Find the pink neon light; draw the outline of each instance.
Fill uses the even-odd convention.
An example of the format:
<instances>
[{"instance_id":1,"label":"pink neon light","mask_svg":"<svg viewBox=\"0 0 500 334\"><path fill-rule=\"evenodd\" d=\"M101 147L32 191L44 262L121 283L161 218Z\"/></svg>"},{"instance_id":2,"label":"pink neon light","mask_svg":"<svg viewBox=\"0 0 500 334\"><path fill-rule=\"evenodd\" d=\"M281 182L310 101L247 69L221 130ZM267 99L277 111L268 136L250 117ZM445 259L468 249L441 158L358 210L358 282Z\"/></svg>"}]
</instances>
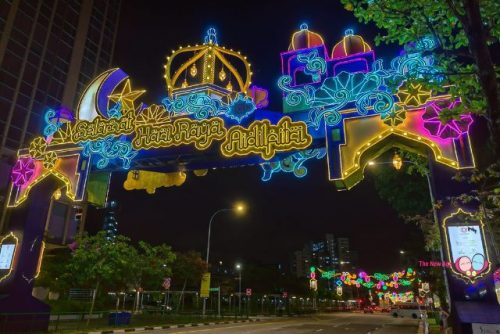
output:
<instances>
[{"instance_id":1,"label":"pink neon light","mask_svg":"<svg viewBox=\"0 0 500 334\"><path fill-rule=\"evenodd\" d=\"M460 119L453 119L444 124L443 124L439 118L439 113L445 108L452 109L461 103L458 99L453 101L446 100L434 101L429 104L426 108L426 110L422 117L425 129L429 132L430 135L444 139L452 138L453 139L457 139L463 134L469 131L470 126L473 122L472 116L469 114L460 115Z\"/></svg>"},{"instance_id":2,"label":"pink neon light","mask_svg":"<svg viewBox=\"0 0 500 334\"><path fill-rule=\"evenodd\" d=\"M35 170L35 164L34 160L30 157L26 158L22 158L18 159L12 170L11 175L11 180L15 186L20 187L30 182L33 177Z\"/></svg>"}]
</instances>

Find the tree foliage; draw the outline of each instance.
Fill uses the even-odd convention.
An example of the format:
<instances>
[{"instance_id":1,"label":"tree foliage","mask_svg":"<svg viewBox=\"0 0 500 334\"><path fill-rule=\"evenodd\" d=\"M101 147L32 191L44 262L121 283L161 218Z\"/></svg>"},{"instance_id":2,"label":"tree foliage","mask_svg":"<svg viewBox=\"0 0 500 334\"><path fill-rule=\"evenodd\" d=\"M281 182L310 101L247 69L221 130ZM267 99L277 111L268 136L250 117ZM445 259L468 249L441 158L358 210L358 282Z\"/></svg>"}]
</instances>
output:
<instances>
[{"instance_id":1,"label":"tree foliage","mask_svg":"<svg viewBox=\"0 0 500 334\"><path fill-rule=\"evenodd\" d=\"M199 288L200 281L203 274L207 269L207 265L205 261L203 261L199 252L189 251L184 253L176 252L176 258L172 265L173 269L173 282L177 285L184 284L189 287L195 288Z\"/></svg>"},{"instance_id":2,"label":"tree foliage","mask_svg":"<svg viewBox=\"0 0 500 334\"><path fill-rule=\"evenodd\" d=\"M172 272L172 264L176 257L170 246L163 244L157 246L153 246L143 241L140 240L138 250L138 259L137 268L134 285L138 288L139 287L150 290L160 290L162 284L164 279L171 276Z\"/></svg>"},{"instance_id":3,"label":"tree foliage","mask_svg":"<svg viewBox=\"0 0 500 334\"><path fill-rule=\"evenodd\" d=\"M85 235L78 240L78 246L73 253L70 261L66 267L66 272L65 279L78 286L92 288L98 283L107 290L116 291L124 290L134 280L138 267L138 253L136 249L130 245L130 239L120 235L116 236L115 240L111 241L107 239L106 232L102 231L93 236Z\"/></svg>"}]
</instances>

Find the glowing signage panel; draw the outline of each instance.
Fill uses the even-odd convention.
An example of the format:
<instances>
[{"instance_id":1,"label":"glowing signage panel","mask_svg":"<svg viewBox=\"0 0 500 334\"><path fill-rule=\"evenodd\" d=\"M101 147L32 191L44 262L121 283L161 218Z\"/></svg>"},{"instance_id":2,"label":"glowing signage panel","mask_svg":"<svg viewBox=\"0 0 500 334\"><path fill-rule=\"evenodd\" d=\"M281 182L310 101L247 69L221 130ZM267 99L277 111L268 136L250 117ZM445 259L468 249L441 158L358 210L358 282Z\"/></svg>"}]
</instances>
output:
<instances>
[{"instance_id":1,"label":"glowing signage panel","mask_svg":"<svg viewBox=\"0 0 500 334\"><path fill-rule=\"evenodd\" d=\"M445 235L447 241L449 261L451 262L451 268L453 272L459 276L468 280L473 281L487 273L490 269L490 265L487 252L484 241L484 233L482 223L480 220L473 218L471 214L459 209L457 212L445 218L443 224Z\"/></svg>"},{"instance_id":2,"label":"glowing signage panel","mask_svg":"<svg viewBox=\"0 0 500 334\"><path fill-rule=\"evenodd\" d=\"M14 244L5 244L1 246L0 247L0 270L9 270L11 267L15 249L16 245Z\"/></svg>"}]
</instances>

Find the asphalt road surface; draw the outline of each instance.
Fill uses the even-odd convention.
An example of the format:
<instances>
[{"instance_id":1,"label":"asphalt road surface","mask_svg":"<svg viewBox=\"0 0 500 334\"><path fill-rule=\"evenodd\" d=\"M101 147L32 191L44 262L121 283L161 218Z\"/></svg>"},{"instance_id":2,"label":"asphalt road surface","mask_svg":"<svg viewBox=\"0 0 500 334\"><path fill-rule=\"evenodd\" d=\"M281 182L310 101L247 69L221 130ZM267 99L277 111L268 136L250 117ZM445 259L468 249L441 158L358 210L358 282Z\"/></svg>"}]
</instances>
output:
<instances>
[{"instance_id":1,"label":"asphalt road surface","mask_svg":"<svg viewBox=\"0 0 500 334\"><path fill-rule=\"evenodd\" d=\"M189 327L156 331L153 333L164 334L230 334L242 333L255 334L304 334L308 333L319 334L408 334L416 334L418 327L418 321L410 319L394 318L387 314L338 313L334 313L293 318L275 318L259 322L243 323L197 327Z\"/></svg>"}]
</instances>

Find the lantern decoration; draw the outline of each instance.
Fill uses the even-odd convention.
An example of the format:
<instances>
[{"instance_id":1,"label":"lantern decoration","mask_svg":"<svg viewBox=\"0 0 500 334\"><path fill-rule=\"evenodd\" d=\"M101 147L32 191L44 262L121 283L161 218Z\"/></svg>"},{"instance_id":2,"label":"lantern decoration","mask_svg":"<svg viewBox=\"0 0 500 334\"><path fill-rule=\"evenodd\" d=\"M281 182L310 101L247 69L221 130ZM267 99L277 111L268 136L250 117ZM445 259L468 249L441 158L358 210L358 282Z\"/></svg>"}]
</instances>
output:
<instances>
[{"instance_id":1,"label":"lantern decoration","mask_svg":"<svg viewBox=\"0 0 500 334\"><path fill-rule=\"evenodd\" d=\"M32 157L27 157L25 158L19 158L13 168L11 174L11 179L14 185L18 187L23 186L30 182L33 177L35 170L35 163Z\"/></svg>"},{"instance_id":2,"label":"lantern decoration","mask_svg":"<svg viewBox=\"0 0 500 334\"><path fill-rule=\"evenodd\" d=\"M226 74L224 70L224 69L223 67L219 73L219 77L220 81L224 81L226 78Z\"/></svg>"},{"instance_id":3,"label":"lantern decoration","mask_svg":"<svg viewBox=\"0 0 500 334\"><path fill-rule=\"evenodd\" d=\"M194 77L196 76L198 71L197 72L197 68L195 64L193 63L191 67L190 68L190 74L193 78Z\"/></svg>"},{"instance_id":4,"label":"lantern decoration","mask_svg":"<svg viewBox=\"0 0 500 334\"><path fill-rule=\"evenodd\" d=\"M447 100L433 101L427 106L425 112L422 116L424 126L431 135L437 137L444 139L457 139L463 134L468 132L470 126L473 122L472 116L469 114L461 114L458 119L452 119L444 123L440 120L439 115L443 109L452 109L461 103L459 99L452 101Z\"/></svg>"},{"instance_id":5,"label":"lantern decoration","mask_svg":"<svg viewBox=\"0 0 500 334\"><path fill-rule=\"evenodd\" d=\"M403 158L402 160L398 153L394 154L394 157L392 157L392 164L396 170L400 170L403 165Z\"/></svg>"}]
</instances>

